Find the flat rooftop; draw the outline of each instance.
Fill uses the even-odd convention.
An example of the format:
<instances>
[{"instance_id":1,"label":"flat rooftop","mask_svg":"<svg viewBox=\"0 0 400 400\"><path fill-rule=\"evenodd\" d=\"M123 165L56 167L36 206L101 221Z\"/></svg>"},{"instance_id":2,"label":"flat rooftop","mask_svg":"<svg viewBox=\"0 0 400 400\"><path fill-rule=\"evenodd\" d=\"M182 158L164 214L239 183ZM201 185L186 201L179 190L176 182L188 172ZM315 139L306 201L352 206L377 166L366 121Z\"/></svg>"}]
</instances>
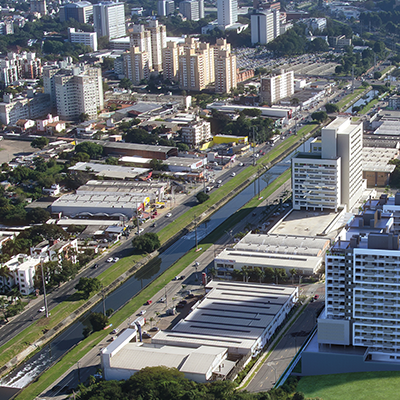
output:
<instances>
[{"instance_id":1,"label":"flat rooftop","mask_svg":"<svg viewBox=\"0 0 400 400\"><path fill-rule=\"evenodd\" d=\"M332 239L336 236L336 232L332 232L328 229L339 215L339 214L332 211L319 211L293 210L288 214L275 226L269 231L272 233L282 235L291 235L312 237L322 235L326 238Z\"/></svg>"},{"instance_id":2,"label":"flat rooftop","mask_svg":"<svg viewBox=\"0 0 400 400\"><path fill-rule=\"evenodd\" d=\"M362 167L363 171L376 171L390 173L394 171L395 165L389 163L389 161L397 157L398 153L398 150L393 148L381 148L363 147L363 156Z\"/></svg>"},{"instance_id":3,"label":"flat rooftop","mask_svg":"<svg viewBox=\"0 0 400 400\"><path fill-rule=\"evenodd\" d=\"M134 178L138 176L149 172L151 169L143 168L137 168L120 166L103 164L97 163L83 162L79 162L73 166L68 170L89 172L95 175L100 176L117 179Z\"/></svg>"}]
</instances>

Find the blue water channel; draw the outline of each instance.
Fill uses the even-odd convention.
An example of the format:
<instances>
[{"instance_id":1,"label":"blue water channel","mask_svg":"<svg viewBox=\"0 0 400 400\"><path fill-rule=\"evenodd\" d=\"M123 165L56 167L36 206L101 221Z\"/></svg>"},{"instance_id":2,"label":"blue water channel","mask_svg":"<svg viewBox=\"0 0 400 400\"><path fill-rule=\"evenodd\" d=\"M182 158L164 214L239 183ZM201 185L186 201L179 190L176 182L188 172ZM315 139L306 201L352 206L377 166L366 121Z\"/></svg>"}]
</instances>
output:
<instances>
[{"instance_id":1,"label":"blue water channel","mask_svg":"<svg viewBox=\"0 0 400 400\"><path fill-rule=\"evenodd\" d=\"M99 303L49 343L39 352L5 377L0 380L0 386L20 388L25 387L83 339L83 328L88 325L88 319L90 312L103 312L103 305ZM106 297L106 309L111 308L117 310L138 293L143 288L171 266L183 255L196 245L194 232L190 232L173 244L165 251L130 278L118 288ZM250 200L256 194L267 186L261 175L254 185L249 186L237 195L208 219L206 223L200 224L197 229L197 235L199 241L205 237ZM291 165L291 159L297 150L269 170L270 183L288 169ZM299 147L298 151L308 151L311 138ZM2 398L2 391L0 387L0 398Z\"/></svg>"},{"instance_id":2,"label":"blue water channel","mask_svg":"<svg viewBox=\"0 0 400 400\"><path fill-rule=\"evenodd\" d=\"M346 113L350 113L352 112L352 108L356 106L361 106L365 104L367 104L379 93L375 90L372 90L358 100L345 111Z\"/></svg>"}]
</instances>

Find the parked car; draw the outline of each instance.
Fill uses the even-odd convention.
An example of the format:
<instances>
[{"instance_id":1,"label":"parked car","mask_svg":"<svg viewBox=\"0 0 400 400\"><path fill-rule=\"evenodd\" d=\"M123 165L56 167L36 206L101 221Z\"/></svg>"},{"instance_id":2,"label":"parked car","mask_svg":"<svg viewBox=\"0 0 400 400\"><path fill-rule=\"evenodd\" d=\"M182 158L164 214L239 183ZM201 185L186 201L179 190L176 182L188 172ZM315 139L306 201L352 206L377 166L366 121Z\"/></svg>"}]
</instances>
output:
<instances>
[{"instance_id":1,"label":"parked car","mask_svg":"<svg viewBox=\"0 0 400 400\"><path fill-rule=\"evenodd\" d=\"M120 329L117 328L113 329L114 330L110 333L115 334L116 334L120 331L118 330Z\"/></svg>"},{"instance_id":2,"label":"parked car","mask_svg":"<svg viewBox=\"0 0 400 400\"><path fill-rule=\"evenodd\" d=\"M144 315L146 312L146 310L141 310L139 313L139 315Z\"/></svg>"},{"instance_id":3,"label":"parked car","mask_svg":"<svg viewBox=\"0 0 400 400\"><path fill-rule=\"evenodd\" d=\"M151 338L151 334L147 333L148 332L143 332L142 337L145 338Z\"/></svg>"},{"instance_id":4,"label":"parked car","mask_svg":"<svg viewBox=\"0 0 400 400\"><path fill-rule=\"evenodd\" d=\"M319 295L317 294L315 294L314 298L316 301L319 297Z\"/></svg>"},{"instance_id":5,"label":"parked car","mask_svg":"<svg viewBox=\"0 0 400 400\"><path fill-rule=\"evenodd\" d=\"M152 304L152 300L149 300L144 304L148 305Z\"/></svg>"},{"instance_id":6,"label":"parked car","mask_svg":"<svg viewBox=\"0 0 400 400\"><path fill-rule=\"evenodd\" d=\"M117 258L116 256L113 260L113 262L118 262L119 260L118 256Z\"/></svg>"},{"instance_id":7,"label":"parked car","mask_svg":"<svg viewBox=\"0 0 400 400\"><path fill-rule=\"evenodd\" d=\"M152 332L156 332L159 331L159 328L157 327L153 327L148 331Z\"/></svg>"},{"instance_id":8,"label":"parked car","mask_svg":"<svg viewBox=\"0 0 400 400\"><path fill-rule=\"evenodd\" d=\"M159 301L160 303L164 303L166 301L166 297L161 297Z\"/></svg>"},{"instance_id":9,"label":"parked car","mask_svg":"<svg viewBox=\"0 0 400 400\"><path fill-rule=\"evenodd\" d=\"M113 258L111 257L110 256L107 260L108 264L109 263L113 262Z\"/></svg>"}]
</instances>

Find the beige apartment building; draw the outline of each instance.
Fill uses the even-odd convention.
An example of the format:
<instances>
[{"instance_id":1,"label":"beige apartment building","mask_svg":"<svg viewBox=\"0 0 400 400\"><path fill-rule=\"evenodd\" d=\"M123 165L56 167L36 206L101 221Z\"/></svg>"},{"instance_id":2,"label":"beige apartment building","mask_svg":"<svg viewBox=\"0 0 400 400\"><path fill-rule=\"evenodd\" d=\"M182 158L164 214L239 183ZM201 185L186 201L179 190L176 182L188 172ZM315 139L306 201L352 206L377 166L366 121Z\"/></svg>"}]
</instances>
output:
<instances>
[{"instance_id":1,"label":"beige apartment building","mask_svg":"<svg viewBox=\"0 0 400 400\"><path fill-rule=\"evenodd\" d=\"M226 39L217 39L216 45L214 47L215 80L215 93L226 93L237 87L237 77L236 56L231 53L231 48L230 44L226 42Z\"/></svg>"},{"instance_id":2,"label":"beige apartment building","mask_svg":"<svg viewBox=\"0 0 400 400\"><path fill-rule=\"evenodd\" d=\"M151 37L151 41L152 59L153 69L156 71L162 71L162 49L167 46L166 41L166 27L163 25L159 25L157 20L151 20L148 25L146 29L150 31Z\"/></svg>"},{"instance_id":3,"label":"beige apartment building","mask_svg":"<svg viewBox=\"0 0 400 400\"><path fill-rule=\"evenodd\" d=\"M166 48L162 49L163 69L163 73L164 79L169 79L173 81L178 80L179 60L179 55L182 51L182 48L178 46L175 42L169 41Z\"/></svg>"},{"instance_id":4,"label":"beige apartment building","mask_svg":"<svg viewBox=\"0 0 400 400\"><path fill-rule=\"evenodd\" d=\"M138 47L141 52L148 52L149 67L150 71L153 67L152 56L152 47L151 32L145 29L144 25L133 25L133 31L130 35L130 47Z\"/></svg>"},{"instance_id":5,"label":"beige apartment building","mask_svg":"<svg viewBox=\"0 0 400 400\"><path fill-rule=\"evenodd\" d=\"M271 105L277 102L281 99L294 95L294 72L292 71L285 72L282 69L279 74L267 77L263 77L261 80L260 96L262 100L269 105Z\"/></svg>"},{"instance_id":6,"label":"beige apartment building","mask_svg":"<svg viewBox=\"0 0 400 400\"><path fill-rule=\"evenodd\" d=\"M150 70L149 53L145 51L141 51L138 47L132 47L131 51L127 52L123 55L124 67L126 74L127 78L131 80L133 84L138 85L144 79L148 79L150 74Z\"/></svg>"}]
</instances>

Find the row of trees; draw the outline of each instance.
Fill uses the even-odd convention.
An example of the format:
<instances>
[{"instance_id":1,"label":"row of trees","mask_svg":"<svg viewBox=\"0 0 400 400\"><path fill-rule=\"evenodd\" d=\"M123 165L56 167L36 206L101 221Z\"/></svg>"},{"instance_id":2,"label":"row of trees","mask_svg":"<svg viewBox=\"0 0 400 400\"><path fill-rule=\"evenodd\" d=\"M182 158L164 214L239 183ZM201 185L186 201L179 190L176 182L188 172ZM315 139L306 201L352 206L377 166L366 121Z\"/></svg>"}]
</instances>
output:
<instances>
[{"instance_id":1,"label":"row of trees","mask_svg":"<svg viewBox=\"0 0 400 400\"><path fill-rule=\"evenodd\" d=\"M305 400L304 393L296 392L297 378L289 378L286 384L280 388L270 390L269 392L251 393L244 391L236 391L236 385L230 381L217 381L210 383L197 383L186 379L183 373L174 368L158 367L147 367L136 373L125 381L101 381L87 386L79 385L80 392L77 397L81 400L111 400L115 399L122 400L134 399L149 400L169 400L173 399L178 400L284 400Z\"/></svg>"},{"instance_id":2,"label":"row of trees","mask_svg":"<svg viewBox=\"0 0 400 400\"><path fill-rule=\"evenodd\" d=\"M245 282L249 282L249 281L262 283L265 282L273 282L277 284L286 281L290 278L285 269L281 268L262 268L256 267L252 268L248 267L242 267L241 270L233 270L232 275L233 279L238 280L242 280ZM295 268L290 270L290 277L292 280L293 285L296 277L300 280L301 276Z\"/></svg>"}]
</instances>

